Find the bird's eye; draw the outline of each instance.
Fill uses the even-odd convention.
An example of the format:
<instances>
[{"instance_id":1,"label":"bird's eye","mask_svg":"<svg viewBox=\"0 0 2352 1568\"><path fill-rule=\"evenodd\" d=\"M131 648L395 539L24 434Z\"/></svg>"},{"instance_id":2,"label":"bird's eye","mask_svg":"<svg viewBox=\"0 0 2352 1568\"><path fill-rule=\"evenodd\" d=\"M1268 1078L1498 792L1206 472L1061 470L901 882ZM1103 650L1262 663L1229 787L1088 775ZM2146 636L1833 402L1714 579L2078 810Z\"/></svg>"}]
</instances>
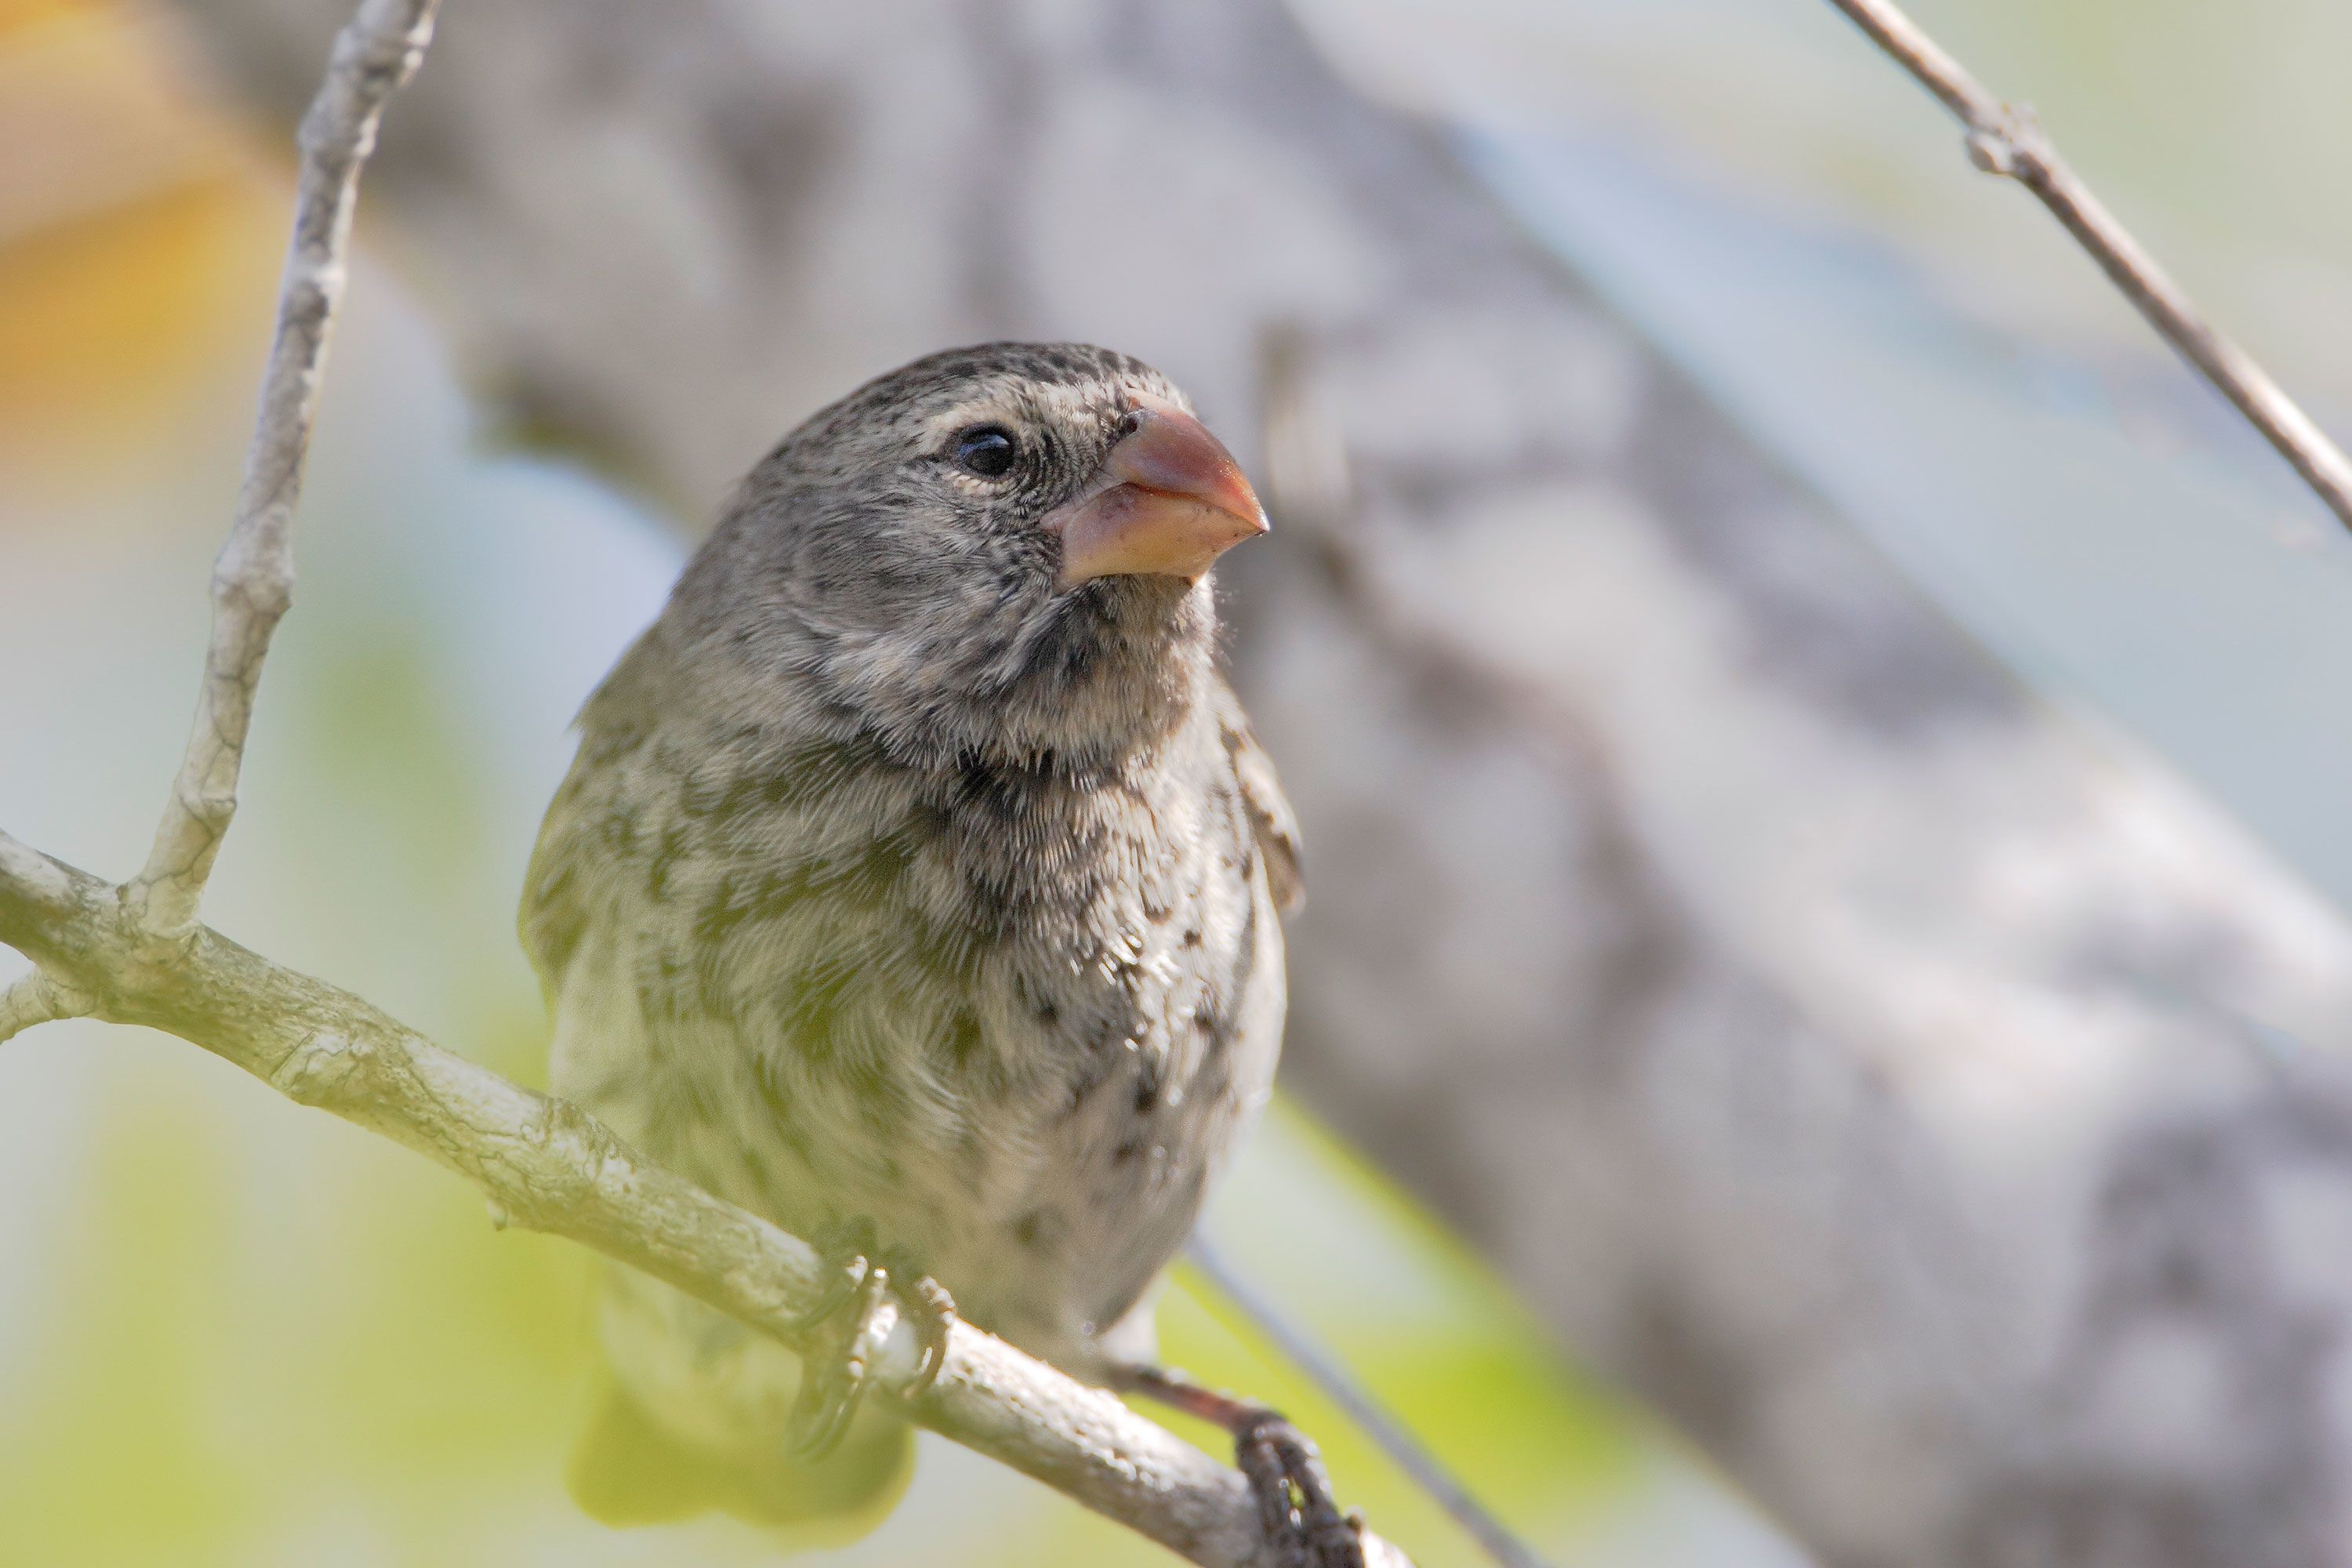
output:
<instances>
[{"instance_id":1,"label":"bird's eye","mask_svg":"<svg viewBox=\"0 0 2352 1568\"><path fill-rule=\"evenodd\" d=\"M956 462L968 471L984 478L1002 478L1013 468L1020 452L1014 437L1001 426L984 425L967 429L955 436L952 449Z\"/></svg>"}]
</instances>

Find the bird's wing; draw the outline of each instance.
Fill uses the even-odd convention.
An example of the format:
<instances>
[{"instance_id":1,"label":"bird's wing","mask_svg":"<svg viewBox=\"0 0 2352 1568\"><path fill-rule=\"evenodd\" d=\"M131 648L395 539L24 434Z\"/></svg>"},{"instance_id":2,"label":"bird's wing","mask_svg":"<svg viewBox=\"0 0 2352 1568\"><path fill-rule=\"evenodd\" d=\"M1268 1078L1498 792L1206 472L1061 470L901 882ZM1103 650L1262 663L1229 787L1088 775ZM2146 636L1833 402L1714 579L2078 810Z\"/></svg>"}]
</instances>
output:
<instances>
[{"instance_id":1,"label":"bird's wing","mask_svg":"<svg viewBox=\"0 0 2352 1568\"><path fill-rule=\"evenodd\" d=\"M1266 868L1269 886L1278 910L1288 915L1302 906L1305 895L1299 831L1296 815L1283 792L1273 763L1255 737L1236 694L1220 676L1216 685L1221 735L1252 825L1258 849Z\"/></svg>"},{"instance_id":2,"label":"bird's wing","mask_svg":"<svg viewBox=\"0 0 2352 1568\"><path fill-rule=\"evenodd\" d=\"M522 943L551 999L590 921L590 889L604 857L595 838L599 823L612 816L610 795L623 785L622 763L646 740L658 715L659 661L663 657L658 623L633 646L588 700L575 722L582 737L573 763L549 807L528 869L520 921Z\"/></svg>"}]
</instances>

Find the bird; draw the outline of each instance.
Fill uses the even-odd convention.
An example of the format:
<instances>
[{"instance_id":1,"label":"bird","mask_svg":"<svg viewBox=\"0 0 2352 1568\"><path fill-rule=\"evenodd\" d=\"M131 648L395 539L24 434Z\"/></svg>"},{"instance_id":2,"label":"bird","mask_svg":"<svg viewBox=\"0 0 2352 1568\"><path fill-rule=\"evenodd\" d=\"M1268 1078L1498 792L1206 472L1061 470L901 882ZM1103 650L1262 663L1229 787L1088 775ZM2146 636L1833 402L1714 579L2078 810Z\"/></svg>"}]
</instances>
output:
<instances>
[{"instance_id":1,"label":"bird","mask_svg":"<svg viewBox=\"0 0 2352 1568\"><path fill-rule=\"evenodd\" d=\"M1226 1427L1286 1562L1360 1562L1310 1444L1271 1410L1198 1386L1154 1363L1151 1305L1213 1184L1270 1097L1286 1005L1282 918L1303 896L1297 820L1219 661L1213 563L1270 525L1240 466L1170 380L1136 358L1084 344L997 342L939 352L876 378L809 417L750 469L656 617L586 702L574 762L551 804L527 875L520 930L554 1016L551 1084L654 1161L806 1238L844 1266L865 1302L887 1287L926 1325L928 1362L950 1312L1090 1383L1159 1397ZM595 1308L606 1389L568 1470L573 1495L597 1519L634 1524L720 1509L814 1544L861 1533L896 1504L912 1463L904 1414L859 1398L854 1358L796 1354L660 1282L614 1267Z\"/></svg>"}]
</instances>

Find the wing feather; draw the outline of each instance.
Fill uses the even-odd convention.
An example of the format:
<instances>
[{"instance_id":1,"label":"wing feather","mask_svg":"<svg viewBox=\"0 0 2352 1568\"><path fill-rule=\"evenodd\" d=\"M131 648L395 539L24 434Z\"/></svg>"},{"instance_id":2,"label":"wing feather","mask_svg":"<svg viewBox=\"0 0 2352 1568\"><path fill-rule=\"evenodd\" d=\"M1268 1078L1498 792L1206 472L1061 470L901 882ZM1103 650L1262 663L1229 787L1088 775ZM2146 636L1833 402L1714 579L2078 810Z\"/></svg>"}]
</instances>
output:
<instances>
[{"instance_id":1,"label":"wing feather","mask_svg":"<svg viewBox=\"0 0 2352 1568\"><path fill-rule=\"evenodd\" d=\"M1284 794L1271 760L1256 739L1238 698L1221 676L1216 679L1217 712L1223 740L1267 872L1269 887L1280 912L1293 914L1303 905L1305 894L1300 836L1296 814Z\"/></svg>"}]
</instances>

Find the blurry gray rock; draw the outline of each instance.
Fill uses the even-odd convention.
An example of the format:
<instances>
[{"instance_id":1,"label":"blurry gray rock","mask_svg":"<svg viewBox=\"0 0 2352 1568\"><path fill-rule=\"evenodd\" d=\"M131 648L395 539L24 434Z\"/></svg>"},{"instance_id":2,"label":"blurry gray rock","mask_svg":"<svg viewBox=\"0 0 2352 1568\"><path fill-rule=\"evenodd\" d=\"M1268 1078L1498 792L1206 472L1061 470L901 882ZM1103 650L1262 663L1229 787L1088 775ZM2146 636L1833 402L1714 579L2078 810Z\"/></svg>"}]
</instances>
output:
<instances>
[{"instance_id":1,"label":"blurry gray rock","mask_svg":"<svg viewBox=\"0 0 2352 1568\"><path fill-rule=\"evenodd\" d=\"M1577 1352L1652 1399L1829 1564L2303 1568L2351 1562L2352 1096L2334 1046L2352 996L2346 927L2158 766L2040 705L1738 435L1511 223L1426 129L1361 100L1328 72L1273 0L918 0L856 6L751 0L461 0L388 134L368 202L379 245L414 268L493 419L578 452L692 523L789 424L856 381L937 345L1001 335L1094 339L1159 363L1245 451L1276 362L1276 536L1229 563L1235 672L1306 823L1310 902L1295 932L1290 1084L1483 1247ZM180 0L194 37L240 95L281 119L307 94L342 0Z\"/></svg>"}]
</instances>

